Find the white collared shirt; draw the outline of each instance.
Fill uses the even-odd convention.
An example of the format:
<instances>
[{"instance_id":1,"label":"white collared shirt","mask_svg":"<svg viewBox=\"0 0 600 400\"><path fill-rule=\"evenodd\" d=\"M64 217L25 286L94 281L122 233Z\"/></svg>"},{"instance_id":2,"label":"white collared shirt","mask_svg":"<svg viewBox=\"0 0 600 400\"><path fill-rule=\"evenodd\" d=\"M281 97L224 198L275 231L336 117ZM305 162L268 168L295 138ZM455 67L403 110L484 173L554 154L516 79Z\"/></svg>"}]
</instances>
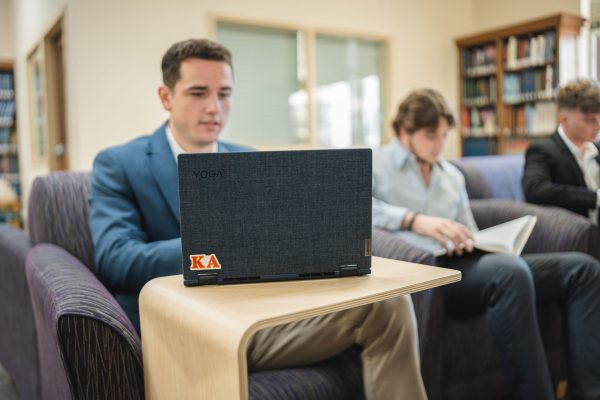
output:
<instances>
[{"instance_id":1,"label":"white collared shirt","mask_svg":"<svg viewBox=\"0 0 600 400\"><path fill-rule=\"evenodd\" d=\"M395 138L387 145L375 151L373 155L373 226L391 230L400 230L406 211L420 212L427 215L448 218L463 224L473 231L478 229L471 211L465 185L464 177L458 169L444 160L440 160L432 167L430 184L426 185L415 156L408 150ZM417 235L412 232L405 232L411 235Z\"/></svg>"},{"instance_id":2,"label":"white collared shirt","mask_svg":"<svg viewBox=\"0 0 600 400\"><path fill-rule=\"evenodd\" d=\"M183 154L189 153L182 149L182 148L179 144L175 139L172 133L168 124L167 124L165 129L166 131L166 136L172 152L177 164L177 159L178 155ZM215 141L213 144L212 153L218 152L218 142Z\"/></svg>"},{"instance_id":3,"label":"white collared shirt","mask_svg":"<svg viewBox=\"0 0 600 400\"><path fill-rule=\"evenodd\" d=\"M597 224L598 208L600 205L600 168L596 159L599 153L597 147L591 142L585 142L582 150L579 149L566 135L562 126L559 124L558 131L559 135L571 152L576 160L582 172L587 187L592 190L595 190L597 194L596 208L589 210L589 217L594 224Z\"/></svg>"}]
</instances>

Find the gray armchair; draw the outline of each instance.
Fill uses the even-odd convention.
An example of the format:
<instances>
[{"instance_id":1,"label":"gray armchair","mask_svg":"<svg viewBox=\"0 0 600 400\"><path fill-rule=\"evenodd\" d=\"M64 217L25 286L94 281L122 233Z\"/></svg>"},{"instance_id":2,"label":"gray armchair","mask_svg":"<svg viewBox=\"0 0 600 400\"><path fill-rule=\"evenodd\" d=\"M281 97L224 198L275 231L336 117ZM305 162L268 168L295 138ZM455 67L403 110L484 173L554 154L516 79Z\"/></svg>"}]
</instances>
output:
<instances>
[{"instance_id":1,"label":"gray armchair","mask_svg":"<svg viewBox=\"0 0 600 400\"><path fill-rule=\"evenodd\" d=\"M3 328L0 332L0 362L14 381L20 397L24 400L36 400L40 398L40 376L37 339L34 318L25 271L25 258L31 247L29 239L24 231L5 224L0 224L0 288L0 324Z\"/></svg>"},{"instance_id":2,"label":"gray armchair","mask_svg":"<svg viewBox=\"0 0 600 400\"><path fill-rule=\"evenodd\" d=\"M522 215L514 211L521 206L511 205L508 199L525 204L521 181L523 174L525 160L523 155L496 155L490 156L466 157L449 161L462 172L465 177L467 192L474 211L479 207L483 209L495 201L501 201L499 207L507 218L497 220L503 222L512 218ZM574 250L581 251L600 259L600 246L596 245L600 242L600 230L588 219L564 209L560 209L561 213L568 212L573 223L564 228L578 230L579 233L572 237L570 233L562 235L568 238L572 238L576 242L568 244L564 243L546 242L560 245L553 251ZM481 229L493 225L481 212L478 222ZM544 249L535 250L532 248L525 251L534 252L550 251L553 249L542 244L546 241L538 240L533 240L529 243L539 243ZM522 205L527 208L527 213L535 213L536 208L529 207L530 205ZM554 232L554 226L549 232ZM545 228L540 231L547 232ZM552 210L559 210L557 207Z\"/></svg>"}]
</instances>

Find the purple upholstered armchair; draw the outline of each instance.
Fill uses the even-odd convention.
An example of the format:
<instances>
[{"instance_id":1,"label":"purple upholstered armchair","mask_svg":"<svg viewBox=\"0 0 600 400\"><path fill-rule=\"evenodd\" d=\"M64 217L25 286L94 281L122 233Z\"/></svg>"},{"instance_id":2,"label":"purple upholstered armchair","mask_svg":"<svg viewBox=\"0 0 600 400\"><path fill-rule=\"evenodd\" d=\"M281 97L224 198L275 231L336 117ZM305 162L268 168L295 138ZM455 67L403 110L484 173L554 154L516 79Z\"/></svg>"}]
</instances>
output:
<instances>
[{"instance_id":1,"label":"purple upholstered armchair","mask_svg":"<svg viewBox=\"0 0 600 400\"><path fill-rule=\"evenodd\" d=\"M0 224L0 326L4 327L0 331L0 363L7 371L15 383L18 393L23 400L36 400L40 398L40 377L38 357L38 349L34 318L25 271L25 264L26 256L31 248L29 237L21 230L6 224Z\"/></svg>"},{"instance_id":2,"label":"purple upholstered armchair","mask_svg":"<svg viewBox=\"0 0 600 400\"><path fill-rule=\"evenodd\" d=\"M27 272L38 331L40 335L42 391L48 399L64 398L131 399L143 398L143 374L141 360L140 338L127 320L123 311L94 275L93 250L87 219L90 173L58 172L35 180L30 194L29 209L29 227L32 243L36 245L27 258ZM362 370L358 348L352 348L337 356L318 364L302 367L251 373L249 377L249 393L251 399L301 399L314 400L337 399L363 399Z\"/></svg>"},{"instance_id":3,"label":"purple upholstered armchair","mask_svg":"<svg viewBox=\"0 0 600 400\"><path fill-rule=\"evenodd\" d=\"M34 247L28 254L26 267L38 336L40 354L41 390L43 399L143 399L144 393L140 338L123 311L115 300L94 275L93 248L87 223L88 209L87 196L90 177L88 173L58 172L35 180L30 194L28 212L30 238Z\"/></svg>"}]
</instances>

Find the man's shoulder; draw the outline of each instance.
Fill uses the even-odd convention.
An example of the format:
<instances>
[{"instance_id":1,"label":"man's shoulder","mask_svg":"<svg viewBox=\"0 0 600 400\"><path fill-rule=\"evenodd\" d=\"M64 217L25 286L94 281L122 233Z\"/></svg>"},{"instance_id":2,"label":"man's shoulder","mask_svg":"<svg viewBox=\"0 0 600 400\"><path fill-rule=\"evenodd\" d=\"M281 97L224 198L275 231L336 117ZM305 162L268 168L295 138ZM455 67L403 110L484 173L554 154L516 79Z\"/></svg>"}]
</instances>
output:
<instances>
[{"instance_id":1,"label":"man's shoulder","mask_svg":"<svg viewBox=\"0 0 600 400\"><path fill-rule=\"evenodd\" d=\"M125 143L109 147L103 150L99 153L97 157L103 157L110 156L119 158L124 157L129 157L133 154L142 154L146 151L151 135L144 135L135 138Z\"/></svg>"},{"instance_id":2,"label":"man's shoulder","mask_svg":"<svg viewBox=\"0 0 600 400\"><path fill-rule=\"evenodd\" d=\"M438 162L444 174L455 182L459 183L465 181L463 173L453 164L446 160L441 160Z\"/></svg>"},{"instance_id":3,"label":"man's shoulder","mask_svg":"<svg viewBox=\"0 0 600 400\"><path fill-rule=\"evenodd\" d=\"M542 152L543 153L550 153L554 154L560 150L556 140L556 134L546 137L537 139L530 144L527 150L526 154L538 153ZM563 139L557 138L561 141Z\"/></svg>"},{"instance_id":4,"label":"man's shoulder","mask_svg":"<svg viewBox=\"0 0 600 400\"><path fill-rule=\"evenodd\" d=\"M92 174L93 179L103 176L109 176L116 177L124 174L129 175L141 176L146 174L148 169L148 165L146 161L146 156L149 150L149 145L152 135L144 135L135 138L125 143L107 148L99 152L96 156L93 163Z\"/></svg>"},{"instance_id":5,"label":"man's shoulder","mask_svg":"<svg viewBox=\"0 0 600 400\"><path fill-rule=\"evenodd\" d=\"M377 148L373 150L373 162L382 163L387 163L392 162L395 157L400 156L399 152L401 151L398 146L393 143L388 143L384 145Z\"/></svg>"}]
</instances>

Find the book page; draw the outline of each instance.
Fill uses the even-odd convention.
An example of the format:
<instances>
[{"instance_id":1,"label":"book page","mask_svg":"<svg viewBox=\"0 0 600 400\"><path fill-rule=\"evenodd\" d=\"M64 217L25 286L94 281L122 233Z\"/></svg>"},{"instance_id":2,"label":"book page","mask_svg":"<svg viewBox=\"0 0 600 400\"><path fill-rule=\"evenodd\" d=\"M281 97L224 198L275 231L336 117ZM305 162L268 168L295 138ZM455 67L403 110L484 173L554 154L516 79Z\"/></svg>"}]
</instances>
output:
<instances>
[{"instance_id":1,"label":"book page","mask_svg":"<svg viewBox=\"0 0 600 400\"><path fill-rule=\"evenodd\" d=\"M519 255L524 247L537 221L537 217L529 215L522 217L479 231L473 233L475 241L474 247L483 251ZM446 254L445 248L434 239L429 237L422 236L410 231L395 231L395 236L414 246L433 253L436 258ZM452 249L452 243L449 241L449 245Z\"/></svg>"},{"instance_id":2,"label":"book page","mask_svg":"<svg viewBox=\"0 0 600 400\"><path fill-rule=\"evenodd\" d=\"M475 247L484 251L504 253L516 255L520 254L526 242L530 235L537 220L535 216L528 215L508 222L491 227L474 233L475 243Z\"/></svg>"}]
</instances>

